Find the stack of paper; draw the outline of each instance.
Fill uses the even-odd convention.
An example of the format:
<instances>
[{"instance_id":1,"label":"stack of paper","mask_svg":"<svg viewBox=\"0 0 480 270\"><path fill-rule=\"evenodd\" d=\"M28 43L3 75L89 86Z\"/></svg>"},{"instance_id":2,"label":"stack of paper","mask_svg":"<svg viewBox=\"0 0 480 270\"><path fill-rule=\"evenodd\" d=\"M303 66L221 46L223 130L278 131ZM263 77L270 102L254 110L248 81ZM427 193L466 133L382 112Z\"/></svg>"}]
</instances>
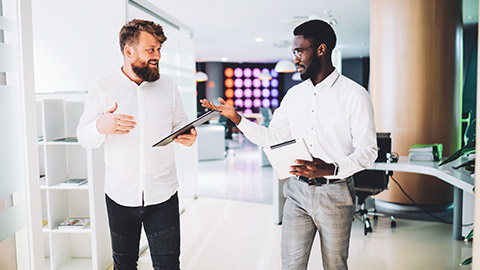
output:
<instances>
[{"instance_id":1,"label":"stack of paper","mask_svg":"<svg viewBox=\"0 0 480 270\"><path fill-rule=\"evenodd\" d=\"M418 145L413 145L409 150L409 160L414 161L437 161L441 160L442 156L443 146L442 144L416 144Z\"/></svg>"}]
</instances>

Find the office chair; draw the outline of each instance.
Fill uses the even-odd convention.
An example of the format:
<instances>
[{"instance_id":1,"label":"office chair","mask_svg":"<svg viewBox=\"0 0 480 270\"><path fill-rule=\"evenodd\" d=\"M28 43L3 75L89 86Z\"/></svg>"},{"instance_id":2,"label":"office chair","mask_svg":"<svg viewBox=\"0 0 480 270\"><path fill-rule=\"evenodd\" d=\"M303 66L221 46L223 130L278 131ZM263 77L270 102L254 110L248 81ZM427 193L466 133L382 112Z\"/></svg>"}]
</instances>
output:
<instances>
[{"instance_id":1,"label":"office chair","mask_svg":"<svg viewBox=\"0 0 480 270\"><path fill-rule=\"evenodd\" d=\"M355 212L355 216L359 216L364 226L364 235L372 232L372 225L369 216L373 216L373 220L377 220L379 216L385 216L384 214L378 213L375 208L370 209L366 209L365 202L368 197L376 195L386 189L388 189L389 177L394 173L391 171L363 170L353 175L355 193L358 199L357 202L360 206L359 210ZM391 150L391 142L390 133L377 133L378 156L375 162L387 162L387 153L390 154ZM396 222L394 217L390 215L391 221L391 227L396 228Z\"/></svg>"},{"instance_id":2,"label":"office chair","mask_svg":"<svg viewBox=\"0 0 480 270\"><path fill-rule=\"evenodd\" d=\"M368 170L364 170L353 175L355 189L355 193L358 199L357 202L359 206L360 204L360 209L355 212L355 215L360 217L361 220L364 225L364 235L372 232L372 224L369 216L373 216L373 220L377 220L379 216L385 216L384 214L378 213L375 208L367 209L365 202L368 197L376 195L386 189L388 189L389 177L393 172L380 171ZM391 221L391 228L396 228L396 222L394 217L390 215Z\"/></svg>"}]
</instances>

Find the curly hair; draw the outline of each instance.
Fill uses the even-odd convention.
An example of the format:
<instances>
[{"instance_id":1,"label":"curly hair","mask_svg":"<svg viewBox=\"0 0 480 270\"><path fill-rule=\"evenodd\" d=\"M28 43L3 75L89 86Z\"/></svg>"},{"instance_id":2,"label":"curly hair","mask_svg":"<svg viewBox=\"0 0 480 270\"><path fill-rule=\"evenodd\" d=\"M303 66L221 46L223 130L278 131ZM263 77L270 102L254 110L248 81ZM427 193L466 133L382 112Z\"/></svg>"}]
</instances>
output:
<instances>
[{"instance_id":1,"label":"curly hair","mask_svg":"<svg viewBox=\"0 0 480 270\"><path fill-rule=\"evenodd\" d=\"M151 34L162 44L168 39L164 34L162 26L151 21L145 20L133 19L125 24L120 31L119 35L119 39L120 47L122 54L124 53L124 49L126 45L134 46L138 44L138 37L141 31L145 31Z\"/></svg>"}]
</instances>

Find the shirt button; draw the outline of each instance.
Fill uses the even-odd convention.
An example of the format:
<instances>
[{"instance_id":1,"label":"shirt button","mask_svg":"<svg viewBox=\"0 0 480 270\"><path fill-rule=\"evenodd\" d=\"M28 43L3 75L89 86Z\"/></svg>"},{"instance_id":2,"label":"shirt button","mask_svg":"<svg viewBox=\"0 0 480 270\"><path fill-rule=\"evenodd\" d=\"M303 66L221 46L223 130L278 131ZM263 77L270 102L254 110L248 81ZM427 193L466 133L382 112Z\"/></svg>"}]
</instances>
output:
<instances>
[{"instance_id":1,"label":"shirt button","mask_svg":"<svg viewBox=\"0 0 480 270\"><path fill-rule=\"evenodd\" d=\"M314 110L311 111L314 112Z\"/></svg>"},{"instance_id":2,"label":"shirt button","mask_svg":"<svg viewBox=\"0 0 480 270\"><path fill-rule=\"evenodd\" d=\"M311 127L312 130L315 128Z\"/></svg>"},{"instance_id":3,"label":"shirt button","mask_svg":"<svg viewBox=\"0 0 480 270\"><path fill-rule=\"evenodd\" d=\"M311 145L310 143L310 147L313 147L312 143Z\"/></svg>"}]
</instances>

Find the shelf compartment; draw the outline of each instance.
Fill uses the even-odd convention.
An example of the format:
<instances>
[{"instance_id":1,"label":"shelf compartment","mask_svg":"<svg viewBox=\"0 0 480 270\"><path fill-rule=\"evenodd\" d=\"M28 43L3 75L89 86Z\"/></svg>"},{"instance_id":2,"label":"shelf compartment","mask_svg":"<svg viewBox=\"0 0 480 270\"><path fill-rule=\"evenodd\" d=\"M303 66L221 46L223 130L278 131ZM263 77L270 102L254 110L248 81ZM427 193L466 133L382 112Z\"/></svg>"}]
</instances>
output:
<instances>
[{"instance_id":1,"label":"shelf compartment","mask_svg":"<svg viewBox=\"0 0 480 270\"><path fill-rule=\"evenodd\" d=\"M91 269L93 268L92 259L91 241L90 237L86 237L82 234L65 233L65 234L55 233L50 234L51 244L51 256L50 256L53 269Z\"/></svg>"}]
</instances>

